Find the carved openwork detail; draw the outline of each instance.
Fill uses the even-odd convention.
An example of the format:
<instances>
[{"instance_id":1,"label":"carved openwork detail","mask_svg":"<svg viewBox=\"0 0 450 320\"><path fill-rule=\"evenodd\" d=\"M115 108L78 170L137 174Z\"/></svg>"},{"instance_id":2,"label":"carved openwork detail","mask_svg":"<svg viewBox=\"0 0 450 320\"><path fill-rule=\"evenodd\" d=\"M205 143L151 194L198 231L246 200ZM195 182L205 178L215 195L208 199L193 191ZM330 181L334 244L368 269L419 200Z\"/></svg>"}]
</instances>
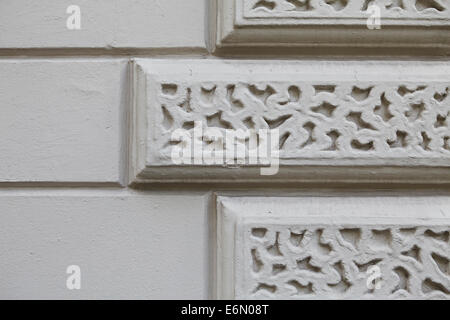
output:
<instances>
[{"instance_id":1,"label":"carved openwork detail","mask_svg":"<svg viewBox=\"0 0 450 320\"><path fill-rule=\"evenodd\" d=\"M377 6L380 10L381 17L386 18L403 19L407 18L412 19L424 19L428 18L437 19L449 19L450 15L450 2L446 0L342 0L241 0L244 7L244 17L249 18L266 18L270 17L279 19L288 17L301 19L306 17L327 18L362 18L367 19L368 15L368 9L372 6Z\"/></svg>"},{"instance_id":2,"label":"carved openwork detail","mask_svg":"<svg viewBox=\"0 0 450 320\"><path fill-rule=\"evenodd\" d=\"M276 151L271 159L279 160L279 174L271 178L283 180L300 178L317 179L329 178L333 174L335 180L352 179L388 179L413 180L424 181L424 177L435 181L445 181L449 177L450 153L450 66L443 62L430 62L418 64L412 62L302 61L189 60L175 61L149 60L143 59L135 62L135 101L133 107L133 175L145 180L151 176L166 180L175 176L169 171L184 164L183 176L198 179L213 178L232 179L261 179L260 169L264 164L262 156L252 162L251 155L269 148ZM349 166L358 169L332 172L333 168ZM214 161L206 161L206 150L215 156ZM173 159L180 149L184 159ZM364 171L368 167L382 168L376 174L372 169ZM318 166L326 170L308 170Z\"/></svg>"},{"instance_id":3,"label":"carved openwork detail","mask_svg":"<svg viewBox=\"0 0 450 320\"><path fill-rule=\"evenodd\" d=\"M234 298L241 299L450 299L450 203L448 197L434 197L379 196L372 194L357 196L343 194L326 196L268 197L218 197L217 210L217 253L218 297L226 299Z\"/></svg>"},{"instance_id":4,"label":"carved openwork detail","mask_svg":"<svg viewBox=\"0 0 450 320\"><path fill-rule=\"evenodd\" d=\"M417 158L450 157L450 83L396 82L385 81L361 82L305 81L301 79L290 81L204 81L180 82L176 81L158 83L157 100L157 110L160 120L157 124L157 141L162 154L170 155L173 146L182 142L171 139L171 133L177 129L193 130L196 121L202 122L205 128L216 128L220 130L243 130L278 129L280 138L279 144L280 158L375 158ZM208 144L208 135L197 137Z\"/></svg>"},{"instance_id":5,"label":"carved openwork detail","mask_svg":"<svg viewBox=\"0 0 450 320\"><path fill-rule=\"evenodd\" d=\"M280 50L295 47L307 47L321 55L334 51L338 54L346 53L342 48L359 47L370 55L381 51L388 54L425 54L438 55L447 54L450 46L450 0L222 0L218 1L217 46L221 48L236 49L255 46L276 49L273 54L279 54ZM416 48L416 51L403 50L406 48Z\"/></svg>"},{"instance_id":6,"label":"carved openwork detail","mask_svg":"<svg viewBox=\"0 0 450 320\"><path fill-rule=\"evenodd\" d=\"M450 231L448 227L439 228L431 227L391 226L313 226L290 225L282 226L260 225L256 224L247 228L243 246L245 251L245 291L241 293L247 298L354 298L358 297L383 298L450 298Z\"/></svg>"}]
</instances>

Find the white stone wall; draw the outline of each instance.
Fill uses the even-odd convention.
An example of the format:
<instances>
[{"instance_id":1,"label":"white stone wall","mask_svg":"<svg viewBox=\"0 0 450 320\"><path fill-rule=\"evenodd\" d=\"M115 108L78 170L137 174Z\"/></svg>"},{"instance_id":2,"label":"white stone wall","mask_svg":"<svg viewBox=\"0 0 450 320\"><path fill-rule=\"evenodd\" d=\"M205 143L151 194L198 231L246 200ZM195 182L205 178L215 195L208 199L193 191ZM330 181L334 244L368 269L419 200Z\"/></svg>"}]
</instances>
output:
<instances>
[{"instance_id":1,"label":"white stone wall","mask_svg":"<svg viewBox=\"0 0 450 320\"><path fill-rule=\"evenodd\" d=\"M0 218L0 299L41 299L123 298L142 299L171 298L202 299L210 296L210 223L208 190L160 190L136 191L127 187L127 122L130 52L152 56L158 54L203 56L206 52L207 1L201 0L133 0L27 1L0 1ZM81 269L81 290L68 290L66 286L66 268L77 264ZM81 10L81 30L66 29L67 6L77 4Z\"/></svg>"},{"instance_id":2,"label":"white stone wall","mask_svg":"<svg viewBox=\"0 0 450 320\"><path fill-rule=\"evenodd\" d=\"M341 243L333 257L306 261L307 272L325 270L324 275L307 282L288 262L309 258L285 246L292 229L295 235L325 229L328 243L339 241L341 230L357 230L365 235L375 232L377 241L386 242L385 229L402 241L400 249L389 243L380 266L390 284L382 291L373 293L375 298L450 298L450 204L450 83L449 78L450 0L435 0L404 8L393 8L381 0L375 0L387 20L384 31L366 29L366 13L351 0L348 8L340 8L342 2L310 0L311 6L294 8L292 2L281 0L0 0L0 299L121 299L293 298L306 291L306 298L372 298L364 289L364 274L358 274L351 260L364 265L380 256L370 251L370 236L362 242ZM241 163L178 165L170 157L175 129L192 130L195 121L217 130L281 129L280 171L274 176L261 175L260 168ZM414 244L401 233L413 229L420 242L419 262L393 260L398 250L408 252ZM81 290L68 290L66 269L73 264L81 268ZM80 7L80 30L67 28L71 4ZM314 256L319 250L300 241L298 245ZM332 270L338 258L346 260L342 272ZM282 259L269 255L280 241ZM330 293L328 287L351 288L349 292ZM208 133L196 141L208 141Z\"/></svg>"}]
</instances>

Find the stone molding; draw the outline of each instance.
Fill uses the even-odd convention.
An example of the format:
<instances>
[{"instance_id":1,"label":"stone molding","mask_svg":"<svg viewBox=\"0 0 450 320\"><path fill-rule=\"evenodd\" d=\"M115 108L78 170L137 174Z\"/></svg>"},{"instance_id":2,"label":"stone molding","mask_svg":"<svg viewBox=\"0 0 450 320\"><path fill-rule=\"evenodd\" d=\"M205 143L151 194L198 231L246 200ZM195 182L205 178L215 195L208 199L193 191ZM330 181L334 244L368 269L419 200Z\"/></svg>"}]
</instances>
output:
<instances>
[{"instance_id":1,"label":"stone molding","mask_svg":"<svg viewBox=\"0 0 450 320\"><path fill-rule=\"evenodd\" d=\"M381 48L387 53L393 54L396 48L444 48L448 51L450 44L450 0L414 0L409 1L395 0L370 0L366 1L354 0L238 0L220 0L217 4L217 39L216 43L218 48L243 47L275 47L279 50L284 47L357 47L377 50ZM380 30L372 30L368 28L367 22L370 15L366 9L375 4L380 10ZM442 51L434 50L435 54ZM414 55L414 50L408 53Z\"/></svg>"},{"instance_id":2,"label":"stone molding","mask_svg":"<svg viewBox=\"0 0 450 320\"><path fill-rule=\"evenodd\" d=\"M449 183L450 179L450 74L449 65L442 62L358 61L313 61L187 60L163 60L139 59L134 62L133 109L131 119L131 175L134 182L158 181L169 182L245 181L250 182L301 181ZM279 131L279 173L273 176L262 176L259 167L247 162L238 163L208 164L197 162L175 164L172 158L173 148L182 142L172 137L176 130L193 131L195 122L200 122L205 129L244 131L275 130ZM203 135L197 138L195 143L206 144L209 138L204 130ZM251 148L246 144L246 152Z\"/></svg>"}]
</instances>

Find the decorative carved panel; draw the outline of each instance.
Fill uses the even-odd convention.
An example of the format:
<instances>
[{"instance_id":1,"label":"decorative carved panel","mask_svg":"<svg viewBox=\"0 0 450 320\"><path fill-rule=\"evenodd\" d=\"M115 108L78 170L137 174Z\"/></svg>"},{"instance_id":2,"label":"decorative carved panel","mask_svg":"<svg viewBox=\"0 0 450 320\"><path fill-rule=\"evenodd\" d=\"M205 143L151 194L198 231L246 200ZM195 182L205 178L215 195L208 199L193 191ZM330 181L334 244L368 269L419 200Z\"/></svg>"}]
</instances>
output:
<instances>
[{"instance_id":1,"label":"decorative carved panel","mask_svg":"<svg viewBox=\"0 0 450 320\"><path fill-rule=\"evenodd\" d=\"M450 2L443 0L354 0L237 0L237 6L243 6L243 18L249 19L260 18L268 18L272 19L283 18L298 18L297 24L305 23L304 19L311 18L323 19L330 18L337 18L367 20L367 10L372 5L377 5L381 10L381 16L385 18L397 20L402 19L411 19L411 21L416 21L424 22L428 20L433 20L432 23L448 23L449 18Z\"/></svg>"},{"instance_id":2,"label":"decorative carved panel","mask_svg":"<svg viewBox=\"0 0 450 320\"><path fill-rule=\"evenodd\" d=\"M179 179L202 180L297 180L418 181L449 182L450 150L450 67L444 63L383 62L373 61L367 63L335 61L326 62L224 61L187 60L183 61L138 60L135 65L135 89L137 98L134 104L133 123L133 175L137 180L159 180L170 181ZM211 127L223 134L230 131L254 132L260 139L262 130L275 130L278 134L276 143L281 168L275 176L265 177L245 158L240 161L209 164L201 160L176 164L172 156L174 147L182 145L182 139L173 135L178 130L187 131L201 148L209 143L208 131ZM204 131L196 138L194 132L195 123L200 123ZM224 140L222 148L232 150L237 146ZM252 147L244 142L247 156Z\"/></svg>"},{"instance_id":3,"label":"decorative carved panel","mask_svg":"<svg viewBox=\"0 0 450 320\"><path fill-rule=\"evenodd\" d=\"M450 299L450 204L446 198L330 198L324 197L300 198L219 198L218 209L218 297L223 298L252 299Z\"/></svg>"},{"instance_id":4,"label":"decorative carved panel","mask_svg":"<svg viewBox=\"0 0 450 320\"><path fill-rule=\"evenodd\" d=\"M219 47L254 46L284 46L288 47L297 46L341 46L383 48L426 47L442 48L450 46L450 0L444 0L262 0L226 0L218 2L218 39L217 43ZM380 29L372 29L368 27L368 20L375 14L380 17L379 24Z\"/></svg>"}]
</instances>

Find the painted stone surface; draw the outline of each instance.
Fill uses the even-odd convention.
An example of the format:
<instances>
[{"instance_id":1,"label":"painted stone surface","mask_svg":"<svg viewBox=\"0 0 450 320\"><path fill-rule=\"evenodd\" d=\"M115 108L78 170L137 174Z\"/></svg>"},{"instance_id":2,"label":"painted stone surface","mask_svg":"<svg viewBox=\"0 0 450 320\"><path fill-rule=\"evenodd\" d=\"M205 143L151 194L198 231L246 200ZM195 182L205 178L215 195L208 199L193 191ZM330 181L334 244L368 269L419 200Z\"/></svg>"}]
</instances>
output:
<instances>
[{"instance_id":1,"label":"painted stone surface","mask_svg":"<svg viewBox=\"0 0 450 320\"><path fill-rule=\"evenodd\" d=\"M364 198L280 198L219 198L218 268L222 281L218 283L219 296L243 299L437 299L450 299L450 214L448 200L437 198L434 206L430 204L430 199L417 199L408 205L401 205L412 198L381 198L368 200Z\"/></svg>"}]
</instances>

